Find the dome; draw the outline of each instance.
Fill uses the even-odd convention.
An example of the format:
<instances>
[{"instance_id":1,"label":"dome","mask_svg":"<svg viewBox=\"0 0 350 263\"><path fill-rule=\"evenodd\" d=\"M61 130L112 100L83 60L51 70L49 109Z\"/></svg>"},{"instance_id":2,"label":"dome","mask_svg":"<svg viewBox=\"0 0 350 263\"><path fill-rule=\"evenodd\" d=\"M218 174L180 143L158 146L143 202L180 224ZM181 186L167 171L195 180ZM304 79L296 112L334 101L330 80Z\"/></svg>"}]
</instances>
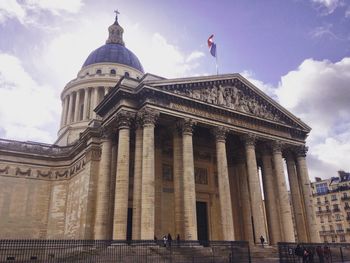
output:
<instances>
[{"instance_id":1,"label":"dome","mask_svg":"<svg viewBox=\"0 0 350 263\"><path fill-rule=\"evenodd\" d=\"M84 63L82 67L90 66L88 65L99 63L117 63L129 66L138 70L144 73L143 68L139 60L134 53L127 49L124 45L115 43L108 43L93 51L88 57Z\"/></svg>"}]
</instances>

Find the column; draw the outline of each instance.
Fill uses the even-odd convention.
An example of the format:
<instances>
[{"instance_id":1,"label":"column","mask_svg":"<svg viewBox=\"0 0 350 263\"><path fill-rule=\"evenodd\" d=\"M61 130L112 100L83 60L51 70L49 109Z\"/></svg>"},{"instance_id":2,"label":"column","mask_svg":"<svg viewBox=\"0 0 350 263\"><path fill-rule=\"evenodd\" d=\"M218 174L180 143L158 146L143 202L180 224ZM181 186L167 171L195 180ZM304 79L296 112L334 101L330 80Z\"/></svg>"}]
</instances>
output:
<instances>
[{"instance_id":1,"label":"column","mask_svg":"<svg viewBox=\"0 0 350 263\"><path fill-rule=\"evenodd\" d=\"M66 120L66 123L67 125L71 123L72 121L72 113L73 97L73 93L71 93L67 96L69 96L69 101L68 112Z\"/></svg>"},{"instance_id":2,"label":"column","mask_svg":"<svg viewBox=\"0 0 350 263\"><path fill-rule=\"evenodd\" d=\"M62 113L63 117L62 123L62 127L66 125L67 119L68 108L69 102L69 97L67 96L65 96L64 101L64 108Z\"/></svg>"},{"instance_id":3,"label":"column","mask_svg":"<svg viewBox=\"0 0 350 263\"><path fill-rule=\"evenodd\" d=\"M263 165L262 170L262 176L264 193L267 221L269 234L269 238L270 244L274 245L281 241L281 236L280 221L277 206L277 199L276 186L272 166L272 155L266 147L263 150L262 157L262 161Z\"/></svg>"},{"instance_id":4,"label":"column","mask_svg":"<svg viewBox=\"0 0 350 263\"><path fill-rule=\"evenodd\" d=\"M304 215L303 211L302 200L300 192L300 188L296 171L296 167L294 158L291 152L287 152L286 157L287 168L290 188L292 205L293 209L296 228L297 238L297 242L303 242L307 243L308 242L307 233L305 225Z\"/></svg>"},{"instance_id":5,"label":"column","mask_svg":"<svg viewBox=\"0 0 350 263\"><path fill-rule=\"evenodd\" d=\"M221 221L223 233L223 240L228 241L234 240L234 232L233 223L232 208L230 190L230 186L228 174L227 160L226 149L226 135L228 130L222 127L217 127L214 131L216 143L217 168L218 172L218 180L219 196L221 212Z\"/></svg>"},{"instance_id":6,"label":"column","mask_svg":"<svg viewBox=\"0 0 350 263\"><path fill-rule=\"evenodd\" d=\"M154 132L155 124L158 114L154 111L150 109L146 109L142 111L143 127L143 134L142 157L142 195L141 204L141 240L152 240L154 237L155 220L154 216L155 212L155 157L154 159L155 151Z\"/></svg>"},{"instance_id":7,"label":"column","mask_svg":"<svg viewBox=\"0 0 350 263\"><path fill-rule=\"evenodd\" d=\"M132 240L141 240L141 208L142 174L142 148L143 138L142 121L138 116L136 120L135 141L135 149L134 170L133 201L132 234Z\"/></svg>"},{"instance_id":8,"label":"column","mask_svg":"<svg viewBox=\"0 0 350 263\"><path fill-rule=\"evenodd\" d=\"M75 108L74 117L74 121L77 122L79 121L79 111L80 97L80 93L78 90L76 93Z\"/></svg>"},{"instance_id":9,"label":"column","mask_svg":"<svg viewBox=\"0 0 350 263\"><path fill-rule=\"evenodd\" d=\"M291 210L289 197L287 189L284 171L283 164L282 152L281 143L276 141L274 142L272 147L273 149L273 161L275 170L277 191L278 193L279 207L280 219L282 227L283 241L288 242L295 242L294 233L294 228L293 226Z\"/></svg>"},{"instance_id":10,"label":"column","mask_svg":"<svg viewBox=\"0 0 350 263\"><path fill-rule=\"evenodd\" d=\"M61 114L60 127L62 127L64 123L63 124L64 120L65 103L66 103L65 97L62 101L62 109Z\"/></svg>"},{"instance_id":11,"label":"column","mask_svg":"<svg viewBox=\"0 0 350 263\"><path fill-rule=\"evenodd\" d=\"M110 131L105 131L101 140L101 149L102 147L99 169L97 185L96 208L95 214L95 218L94 239L99 240L108 240L108 224L109 208L110 190L109 192L111 177L111 153L112 144L110 136Z\"/></svg>"},{"instance_id":12,"label":"column","mask_svg":"<svg viewBox=\"0 0 350 263\"><path fill-rule=\"evenodd\" d=\"M96 117L96 112L95 114L94 110L97 106L98 102L98 87L94 87L91 92L92 92L91 101L91 106L90 110L91 114L90 115L91 119L95 119Z\"/></svg>"},{"instance_id":13,"label":"column","mask_svg":"<svg viewBox=\"0 0 350 263\"><path fill-rule=\"evenodd\" d=\"M244 138L247 166L248 182L250 193L250 197L253 222L254 235L255 239L254 239L256 243L260 242L259 239L261 235L266 237L264 219L262 197L260 182L257 167L256 157L255 150L255 138L249 135Z\"/></svg>"},{"instance_id":14,"label":"column","mask_svg":"<svg viewBox=\"0 0 350 263\"><path fill-rule=\"evenodd\" d=\"M177 126L173 131L173 171L174 193L175 219L175 235L179 234L181 239L184 235L183 228L184 221L183 220L183 176L182 178L183 170L182 164L183 158L182 153L182 139L180 131Z\"/></svg>"},{"instance_id":15,"label":"column","mask_svg":"<svg viewBox=\"0 0 350 263\"><path fill-rule=\"evenodd\" d=\"M302 193L307 226L307 232L309 235L309 242L320 242L319 232L317 228L315 215L312 200L312 194L310 185L310 181L305 157L306 157L307 148L304 145L297 148L297 171L301 186Z\"/></svg>"},{"instance_id":16,"label":"column","mask_svg":"<svg viewBox=\"0 0 350 263\"><path fill-rule=\"evenodd\" d=\"M244 155L242 152L238 152L237 167L237 168L239 175L239 183L240 187L239 191L241 207L241 211L243 230L244 237L243 240L247 240L250 244L254 244L254 236L252 224L252 219L250 199L248 183L248 179L247 175L246 164L245 160Z\"/></svg>"},{"instance_id":17,"label":"column","mask_svg":"<svg viewBox=\"0 0 350 263\"><path fill-rule=\"evenodd\" d=\"M108 92L108 87L104 87L104 96L106 96Z\"/></svg>"},{"instance_id":18,"label":"column","mask_svg":"<svg viewBox=\"0 0 350 263\"><path fill-rule=\"evenodd\" d=\"M194 124L192 120L187 119L182 122L182 151L183 161L182 159L183 167L183 180L184 202L184 209L183 213L184 223L184 240L198 240L197 228L196 207L196 197L195 186L194 169L193 146L192 133L193 135L193 124Z\"/></svg>"},{"instance_id":19,"label":"column","mask_svg":"<svg viewBox=\"0 0 350 263\"><path fill-rule=\"evenodd\" d=\"M85 120L89 119L88 114L89 110L88 112L89 107L88 103L89 95L89 88L85 88L84 91L84 98L83 113L83 120Z\"/></svg>"},{"instance_id":20,"label":"column","mask_svg":"<svg viewBox=\"0 0 350 263\"><path fill-rule=\"evenodd\" d=\"M117 162L116 173L115 191L114 210L113 233L113 239L118 240L125 240L127 231L127 220L128 200L129 178L129 171L130 131L131 113L124 111L119 112L117 117L118 137Z\"/></svg>"}]
</instances>

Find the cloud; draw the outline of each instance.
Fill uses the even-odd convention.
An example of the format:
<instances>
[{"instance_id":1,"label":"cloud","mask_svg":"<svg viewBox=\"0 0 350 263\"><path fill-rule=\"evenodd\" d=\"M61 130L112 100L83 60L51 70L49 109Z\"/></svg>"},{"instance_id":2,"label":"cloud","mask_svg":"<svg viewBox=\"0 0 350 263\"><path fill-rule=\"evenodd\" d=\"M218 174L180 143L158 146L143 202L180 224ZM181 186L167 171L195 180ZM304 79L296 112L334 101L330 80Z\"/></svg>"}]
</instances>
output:
<instances>
[{"instance_id":1,"label":"cloud","mask_svg":"<svg viewBox=\"0 0 350 263\"><path fill-rule=\"evenodd\" d=\"M332 24L325 24L327 25L320 26L314 29L310 32L310 34L312 38L324 38L334 39L342 41L346 41L350 40L348 38L344 38L339 36L333 32L332 27L333 27Z\"/></svg>"},{"instance_id":2,"label":"cloud","mask_svg":"<svg viewBox=\"0 0 350 263\"><path fill-rule=\"evenodd\" d=\"M179 47L171 43L163 36L159 33L153 33L151 36L143 35L142 30L138 27L134 27L130 32L127 43L130 43L130 48L135 52L142 63L146 71L162 76L170 78L173 77L183 77L193 75L200 65L199 60L205 56L203 52L196 50L192 51L188 54L180 49ZM143 39L143 43L141 43L135 39Z\"/></svg>"},{"instance_id":3,"label":"cloud","mask_svg":"<svg viewBox=\"0 0 350 263\"><path fill-rule=\"evenodd\" d=\"M320 7L321 7L323 12L327 15L333 13L338 6L343 5L342 1L340 0L311 0L312 2L316 4Z\"/></svg>"},{"instance_id":4,"label":"cloud","mask_svg":"<svg viewBox=\"0 0 350 263\"><path fill-rule=\"evenodd\" d=\"M57 129L59 115L58 114L60 106L58 97L51 87L39 85L24 69L20 60L16 57L8 54L0 53L0 121L2 128L1 133L7 138L22 140L34 140L44 142L53 142L54 138L53 129ZM50 125L51 129L47 129Z\"/></svg>"},{"instance_id":5,"label":"cloud","mask_svg":"<svg viewBox=\"0 0 350 263\"><path fill-rule=\"evenodd\" d=\"M312 127L309 140L311 160L321 162L329 167L336 167L336 169L350 170L349 156L350 148L350 133L348 132L350 127L350 73L350 57L346 57L341 60L334 63L327 60L319 61L312 59L305 59L296 70L291 71L282 77L276 92L278 100L281 104L295 114ZM316 176L327 177L326 173L320 174L323 171L315 170L311 170L310 174ZM312 163L311 167L316 167Z\"/></svg>"},{"instance_id":6,"label":"cloud","mask_svg":"<svg viewBox=\"0 0 350 263\"><path fill-rule=\"evenodd\" d=\"M14 0L10 0L8 1L0 1L0 23L4 23L6 20L10 19L17 18L20 23L26 25L39 25L38 20L38 13L44 12L48 12L54 15L60 15L64 13L69 13L73 14L79 12L79 11L83 5L83 0L62 0L58 1L54 0L26 0L22 1Z\"/></svg>"}]
</instances>

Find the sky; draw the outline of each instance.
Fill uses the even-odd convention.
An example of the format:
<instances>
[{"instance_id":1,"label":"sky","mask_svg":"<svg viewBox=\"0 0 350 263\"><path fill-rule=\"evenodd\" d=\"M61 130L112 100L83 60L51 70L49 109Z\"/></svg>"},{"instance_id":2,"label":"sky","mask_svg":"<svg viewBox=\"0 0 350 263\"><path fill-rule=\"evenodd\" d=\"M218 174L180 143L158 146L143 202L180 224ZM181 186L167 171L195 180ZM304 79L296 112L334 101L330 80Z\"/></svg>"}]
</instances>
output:
<instances>
[{"instance_id":1,"label":"sky","mask_svg":"<svg viewBox=\"0 0 350 263\"><path fill-rule=\"evenodd\" d=\"M217 0L182 0L172 1L156 0L100 1L82 0L0 0L0 138L53 143L56 139L61 110L60 94L66 84L75 77L90 52L104 44L108 35L107 27L114 22L114 10L119 9L119 23L123 26L125 45L138 56L146 72L169 78L216 74L215 61L208 51L207 40L212 33L217 46L219 73L240 73L258 87L310 126L312 130L307 140L309 148L308 159L310 178L318 177L327 178L337 175L338 170L350 171L350 0Z\"/></svg>"}]
</instances>

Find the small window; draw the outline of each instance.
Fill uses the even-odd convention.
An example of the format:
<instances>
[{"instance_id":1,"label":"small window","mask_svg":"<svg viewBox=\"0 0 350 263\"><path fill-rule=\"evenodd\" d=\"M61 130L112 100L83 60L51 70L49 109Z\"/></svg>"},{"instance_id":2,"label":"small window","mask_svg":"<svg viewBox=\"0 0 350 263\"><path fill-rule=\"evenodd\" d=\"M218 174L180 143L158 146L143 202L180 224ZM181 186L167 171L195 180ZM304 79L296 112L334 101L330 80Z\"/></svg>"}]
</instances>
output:
<instances>
[{"instance_id":1,"label":"small window","mask_svg":"<svg viewBox=\"0 0 350 263\"><path fill-rule=\"evenodd\" d=\"M124 76L126 77L130 77L130 76L129 72L125 72Z\"/></svg>"},{"instance_id":2,"label":"small window","mask_svg":"<svg viewBox=\"0 0 350 263\"><path fill-rule=\"evenodd\" d=\"M99 74L103 74L102 73L101 69L97 69L96 74L101 75Z\"/></svg>"},{"instance_id":3,"label":"small window","mask_svg":"<svg viewBox=\"0 0 350 263\"><path fill-rule=\"evenodd\" d=\"M115 75L116 74L116 70L115 69L111 69L110 72L110 74Z\"/></svg>"}]
</instances>

